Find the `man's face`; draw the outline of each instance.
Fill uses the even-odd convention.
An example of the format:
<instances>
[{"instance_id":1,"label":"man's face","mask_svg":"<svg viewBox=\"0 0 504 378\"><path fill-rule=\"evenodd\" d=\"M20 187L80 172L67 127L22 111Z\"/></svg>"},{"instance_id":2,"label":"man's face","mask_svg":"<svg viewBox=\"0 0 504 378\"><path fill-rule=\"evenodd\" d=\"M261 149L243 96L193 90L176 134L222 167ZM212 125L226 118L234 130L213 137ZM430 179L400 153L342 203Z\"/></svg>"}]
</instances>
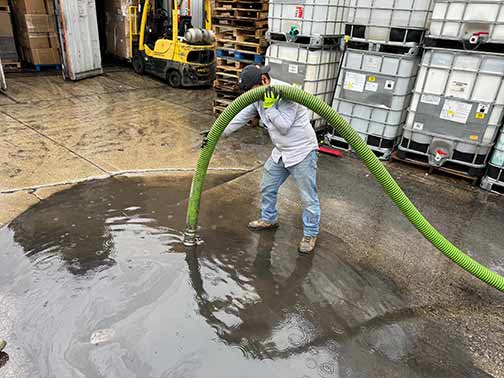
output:
<instances>
[{"instance_id":1,"label":"man's face","mask_svg":"<svg viewBox=\"0 0 504 378\"><path fill-rule=\"evenodd\" d=\"M261 84L258 84L252 87L252 89L254 89L263 86L269 86L270 82L270 80L266 75L262 75L261 78Z\"/></svg>"}]
</instances>

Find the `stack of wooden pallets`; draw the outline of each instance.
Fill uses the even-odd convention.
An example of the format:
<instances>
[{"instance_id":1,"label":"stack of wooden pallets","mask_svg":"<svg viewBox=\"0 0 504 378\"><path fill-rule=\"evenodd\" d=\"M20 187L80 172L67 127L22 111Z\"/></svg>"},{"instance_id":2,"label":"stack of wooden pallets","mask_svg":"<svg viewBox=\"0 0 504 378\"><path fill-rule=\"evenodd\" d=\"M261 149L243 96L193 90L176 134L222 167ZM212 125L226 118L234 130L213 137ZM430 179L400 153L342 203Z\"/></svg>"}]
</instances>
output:
<instances>
[{"instance_id":1,"label":"stack of wooden pallets","mask_svg":"<svg viewBox=\"0 0 504 378\"><path fill-rule=\"evenodd\" d=\"M248 64L264 64L266 48L268 44L265 36L268 28L268 0L215 0L213 29L216 35L217 43L216 52L217 62L216 79L214 85L215 90L214 105L214 114L220 114L228 104L241 94L238 83L241 70Z\"/></svg>"}]
</instances>

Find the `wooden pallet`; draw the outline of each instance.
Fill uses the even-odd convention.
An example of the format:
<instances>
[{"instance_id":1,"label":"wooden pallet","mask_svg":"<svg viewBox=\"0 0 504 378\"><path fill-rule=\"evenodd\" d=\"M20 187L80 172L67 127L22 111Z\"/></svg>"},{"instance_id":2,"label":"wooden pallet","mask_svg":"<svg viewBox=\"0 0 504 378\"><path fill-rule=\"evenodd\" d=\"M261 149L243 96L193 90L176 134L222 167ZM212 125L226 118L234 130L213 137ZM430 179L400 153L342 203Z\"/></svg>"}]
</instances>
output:
<instances>
[{"instance_id":1,"label":"wooden pallet","mask_svg":"<svg viewBox=\"0 0 504 378\"><path fill-rule=\"evenodd\" d=\"M216 58L225 58L233 60L250 64L264 64L265 60L265 55L252 53L245 51L229 49L216 49Z\"/></svg>"},{"instance_id":2,"label":"wooden pallet","mask_svg":"<svg viewBox=\"0 0 504 378\"><path fill-rule=\"evenodd\" d=\"M234 34L230 34L235 32L239 34L258 37L256 38L264 37L268 28L266 26L259 28L254 25L240 25L236 26L227 24L214 24L213 27L216 33L226 33L234 36Z\"/></svg>"},{"instance_id":3,"label":"wooden pallet","mask_svg":"<svg viewBox=\"0 0 504 378\"><path fill-rule=\"evenodd\" d=\"M228 80L225 78L216 78L214 82L214 87L215 91L226 91L232 93L237 93L241 90L238 83L234 81Z\"/></svg>"},{"instance_id":4,"label":"wooden pallet","mask_svg":"<svg viewBox=\"0 0 504 378\"><path fill-rule=\"evenodd\" d=\"M216 79L215 81L218 86L232 88L238 88L239 86L239 72L230 71L224 70L217 70L216 73Z\"/></svg>"},{"instance_id":5,"label":"wooden pallet","mask_svg":"<svg viewBox=\"0 0 504 378\"><path fill-rule=\"evenodd\" d=\"M241 29L231 26L222 26L218 25L214 27L216 34L216 39L220 41L230 41L254 43L258 44L262 46L267 45L266 38L266 28L262 29Z\"/></svg>"},{"instance_id":6,"label":"wooden pallet","mask_svg":"<svg viewBox=\"0 0 504 378\"><path fill-rule=\"evenodd\" d=\"M236 51L240 52L244 54L253 54L260 55L264 54L267 48L267 42L265 41L261 43L240 42L229 40L217 40L216 45L217 49L226 50Z\"/></svg>"},{"instance_id":7,"label":"wooden pallet","mask_svg":"<svg viewBox=\"0 0 504 378\"><path fill-rule=\"evenodd\" d=\"M249 9L268 10L269 0L215 0L215 8L244 8Z\"/></svg>"},{"instance_id":8,"label":"wooden pallet","mask_svg":"<svg viewBox=\"0 0 504 378\"><path fill-rule=\"evenodd\" d=\"M225 108L240 94L236 94L235 96L226 96L224 95L220 92L216 92L213 103L213 112L216 114L220 114L223 110L224 112Z\"/></svg>"},{"instance_id":9,"label":"wooden pallet","mask_svg":"<svg viewBox=\"0 0 504 378\"><path fill-rule=\"evenodd\" d=\"M419 167L425 168L429 174L441 172L452 176L464 179L470 182L474 187L480 178L481 177L470 175L465 171L444 167L435 167L429 164L419 160L416 160L412 155L407 153L405 157L399 156L399 151L394 151L391 156L392 160L401 162Z\"/></svg>"},{"instance_id":10,"label":"wooden pallet","mask_svg":"<svg viewBox=\"0 0 504 378\"><path fill-rule=\"evenodd\" d=\"M223 69L229 70L233 70L239 72L250 63L238 61L228 58L217 58L217 70L219 70L219 67L223 67Z\"/></svg>"},{"instance_id":11,"label":"wooden pallet","mask_svg":"<svg viewBox=\"0 0 504 378\"><path fill-rule=\"evenodd\" d=\"M2 61L2 65L5 71L16 71L21 69L21 62L19 61Z\"/></svg>"},{"instance_id":12,"label":"wooden pallet","mask_svg":"<svg viewBox=\"0 0 504 378\"><path fill-rule=\"evenodd\" d=\"M217 8L217 6L214 10L216 18L223 19L230 18L240 20L248 20L252 21L259 20L264 20L268 18L268 10L257 9L235 8Z\"/></svg>"},{"instance_id":13,"label":"wooden pallet","mask_svg":"<svg viewBox=\"0 0 504 378\"><path fill-rule=\"evenodd\" d=\"M228 18L214 18L213 26L223 26L241 28L241 29L246 28L254 28L261 29L268 28L268 19L260 20L248 20Z\"/></svg>"}]
</instances>

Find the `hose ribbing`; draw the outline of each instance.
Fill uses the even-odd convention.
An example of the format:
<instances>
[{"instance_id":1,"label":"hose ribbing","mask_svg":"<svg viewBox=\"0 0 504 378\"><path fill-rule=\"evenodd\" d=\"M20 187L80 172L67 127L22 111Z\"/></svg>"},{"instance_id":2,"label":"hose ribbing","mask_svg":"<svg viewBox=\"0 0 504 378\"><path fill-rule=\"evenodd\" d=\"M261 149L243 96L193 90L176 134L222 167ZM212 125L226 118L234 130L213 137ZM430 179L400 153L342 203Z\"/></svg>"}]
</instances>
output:
<instances>
[{"instance_id":1,"label":"hose ribbing","mask_svg":"<svg viewBox=\"0 0 504 378\"><path fill-rule=\"evenodd\" d=\"M323 117L351 146L356 153L362 160L396 205L425 238L429 241L440 251L458 265L476 277L504 293L504 278L479 263L461 251L449 241L431 225L408 198L384 166L358 134L335 110L318 98L294 87L286 86L275 86L282 94L282 98L301 104ZM187 238L190 239L195 237L202 191L209 163L218 141L225 128L240 111L247 106L263 98L265 87L261 87L245 93L233 101L217 119L213 125L208 135L208 143L201 151L196 170L192 183L187 215Z\"/></svg>"}]
</instances>

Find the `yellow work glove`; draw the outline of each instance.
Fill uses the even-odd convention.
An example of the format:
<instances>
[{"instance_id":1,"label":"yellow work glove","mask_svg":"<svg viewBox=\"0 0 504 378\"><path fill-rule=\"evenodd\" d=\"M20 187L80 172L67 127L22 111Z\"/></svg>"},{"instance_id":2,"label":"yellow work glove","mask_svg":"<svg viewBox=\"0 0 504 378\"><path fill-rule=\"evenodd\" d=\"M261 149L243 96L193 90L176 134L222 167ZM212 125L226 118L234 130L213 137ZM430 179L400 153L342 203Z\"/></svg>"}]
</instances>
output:
<instances>
[{"instance_id":1,"label":"yellow work glove","mask_svg":"<svg viewBox=\"0 0 504 378\"><path fill-rule=\"evenodd\" d=\"M267 87L264 94L263 104L263 108L266 109L272 108L279 100L280 98L280 92L276 89L273 87Z\"/></svg>"}]
</instances>

